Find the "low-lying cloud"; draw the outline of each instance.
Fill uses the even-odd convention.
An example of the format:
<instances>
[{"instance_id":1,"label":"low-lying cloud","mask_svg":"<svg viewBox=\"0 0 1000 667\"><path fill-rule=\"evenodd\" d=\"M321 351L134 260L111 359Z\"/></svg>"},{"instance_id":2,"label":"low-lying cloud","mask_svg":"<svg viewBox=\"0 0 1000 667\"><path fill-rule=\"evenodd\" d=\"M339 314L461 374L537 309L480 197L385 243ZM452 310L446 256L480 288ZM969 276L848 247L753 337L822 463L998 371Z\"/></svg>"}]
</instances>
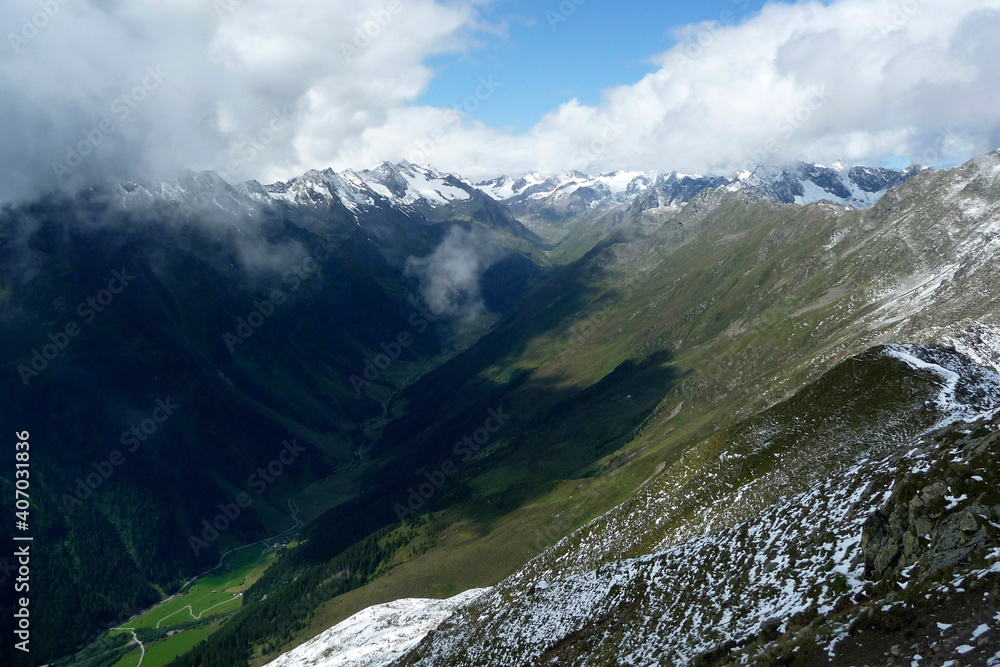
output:
<instances>
[{"instance_id":1,"label":"low-lying cloud","mask_svg":"<svg viewBox=\"0 0 1000 667\"><path fill-rule=\"evenodd\" d=\"M423 258L408 258L405 272L418 280L420 293L430 311L435 315L467 319L471 319L486 312L486 307L481 294L480 283L484 272L503 257L503 249L491 242L488 234L477 230L453 227L431 255Z\"/></svg>"}]
</instances>

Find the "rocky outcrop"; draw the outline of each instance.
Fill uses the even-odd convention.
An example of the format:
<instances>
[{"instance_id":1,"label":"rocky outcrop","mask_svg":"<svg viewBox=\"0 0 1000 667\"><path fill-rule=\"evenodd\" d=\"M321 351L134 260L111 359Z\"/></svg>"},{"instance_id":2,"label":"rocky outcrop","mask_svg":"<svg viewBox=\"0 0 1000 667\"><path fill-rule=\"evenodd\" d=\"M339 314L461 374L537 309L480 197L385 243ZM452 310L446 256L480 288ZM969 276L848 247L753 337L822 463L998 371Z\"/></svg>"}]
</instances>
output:
<instances>
[{"instance_id":1,"label":"rocky outcrop","mask_svg":"<svg viewBox=\"0 0 1000 667\"><path fill-rule=\"evenodd\" d=\"M872 580L894 579L911 580L935 575L944 569L971 565L982 560L990 549L1000 546L1000 495L998 491L998 460L1000 456L1000 431L992 422L958 425L928 437L918 467L898 477L891 494L880 509L869 517L863 526L862 539L866 577Z\"/></svg>"}]
</instances>

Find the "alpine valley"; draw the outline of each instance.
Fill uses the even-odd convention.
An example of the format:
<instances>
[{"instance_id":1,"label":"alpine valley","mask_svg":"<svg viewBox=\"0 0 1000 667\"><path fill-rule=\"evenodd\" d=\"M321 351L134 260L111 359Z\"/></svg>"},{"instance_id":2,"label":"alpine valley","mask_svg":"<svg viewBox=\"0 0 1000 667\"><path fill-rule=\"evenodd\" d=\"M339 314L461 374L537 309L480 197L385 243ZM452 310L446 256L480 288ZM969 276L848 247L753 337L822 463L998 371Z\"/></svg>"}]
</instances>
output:
<instances>
[{"instance_id":1,"label":"alpine valley","mask_svg":"<svg viewBox=\"0 0 1000 667\"><path fill-rule=\"evenodd\" d=\"M527 174L478 182L405 162L362 171L311 171L287 182L230 184L212 172L187 172L171 182L124 182L0 207L0 424L31 435L31 654L3 645L2 664L157 667L463 665L1000 665L1000 155L999 150L950 169L799 164L714 176L659 172ZM15 480L4 467L2 519L7 534L15 533ZM16 556L0 556L0 577L18 577ZM4 635L13 636L15 618L4 614Z\"/></svg>"}]
</instances>

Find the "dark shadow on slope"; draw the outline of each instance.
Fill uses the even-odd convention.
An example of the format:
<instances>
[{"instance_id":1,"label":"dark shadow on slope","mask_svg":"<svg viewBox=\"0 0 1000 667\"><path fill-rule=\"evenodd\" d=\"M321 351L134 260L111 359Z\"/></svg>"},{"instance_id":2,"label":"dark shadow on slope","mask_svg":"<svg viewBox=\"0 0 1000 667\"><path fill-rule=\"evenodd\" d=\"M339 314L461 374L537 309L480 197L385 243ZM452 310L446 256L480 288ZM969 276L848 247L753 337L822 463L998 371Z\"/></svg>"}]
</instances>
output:
<instances>
[{"instance_id":1,"label":"dark shadow on slope","mask_svg":"<svg viewBox=\"0 0 1000 667\"><path fill-rule=\"evenodd\" d=\"M480 532L486 533L493 522L527 503L559 481L596 474L594 464L634 438L681 375L668 351L657 352L640 361L626 361L593 386L582 390L550 380L541 382L524 373L506 386L498 386L457 415L408 441L406 449L380 471L371 491L326 513L303 530L306 543L270 568L246 595L250 604L205 647L179 660L178 665L198 664L210 655L240 654L250 644L264 640L282 642L304 625L312 610L329 599L365 584L375 575L382 558L391 558L393 545L384 542L394 529L403 541L421 519L416 515L454 506L469 517ZM475 453L464 437L483 427L487 417L509 413L509 421ZM430 483L435 475L444 482L412 509L406 510L411 491ZM439 472L448 464L458 472L452 479ZM479 488L485 475L490 477L490 488L481 493Z\"/></svg>"},{"instance_id":2,"label":"dark shadow on slope","mask_svg":"<svg viewBox=\"0 0 1000 667\"><path fill-rule=\"evenodd\" d=\"M355 394L348 381L368 341L390 339L405 327L411 310L402 278L357 231L334 230L335 243L326 259L315 257L318 271L287 281L285 272L300 264L321 238L280 216L262 221L237 219L215 227L172 206L157 206L138 215L115 209L97 196L72 201L58 196L18 209L5 209L0 220L0 317L5 342L0 353L0 421L28 431L42 443L33 462L38 544L56 562L78 566L38 567L33 650L40 659L67 652L116 619L123 606L144 606L157 596L151 584L170 589L218 561L216 547L250 542L271 531L264 524L288 513L283 499L349 461L356 446L347 427L382 413L378 402ZM240 493L254 493L255 503L209 548L194 554L188 540ZM306 450L257 496L250 476L277 459L287 438L300 434ZM109 304L87 305L107 292L114 271L124 276ZM427 358L439 352L437 339L429 335L412 347ZM254 312L265 314L249 336L236 330ZM278 288L286 299L261 308ZM246 264L256 251L265 261L257 268ZM303 248L298 254L280 255L282 246ZM177 406L166 416L157 401ZM77 325L72 339L64 333L68 322ZM226 333L240 338L227 350ZM144 423L140 439L130 430ZM240 241L254 246L241 255Z\"/></svg>"},{"instance_id":3,"label":"dark shadow on slope","mask_svg":"<svg viewBox=\"0 0 1000 667\"><path fill-rule=\"evenodd\" d=\"M554 269L551 276L520 301L517 308L501 320L496 327L469 349L457 355L446 364L432 371L406 389L399 400L406 403L406 414L387 426L380 443L372 453L379 455L432 426L440 417L443 411L454 413L463 410L470 398L492 393L491 383L479 377L482 371L506 358L514 358L525 351L527 343L540 334L564 328L602 293L598 283L605 273L593 260L617 241L610 239L595 247L583 257L570 265ZM614 299L613 292L603 295L605 299Z\"/></svg>"}]
</instances>

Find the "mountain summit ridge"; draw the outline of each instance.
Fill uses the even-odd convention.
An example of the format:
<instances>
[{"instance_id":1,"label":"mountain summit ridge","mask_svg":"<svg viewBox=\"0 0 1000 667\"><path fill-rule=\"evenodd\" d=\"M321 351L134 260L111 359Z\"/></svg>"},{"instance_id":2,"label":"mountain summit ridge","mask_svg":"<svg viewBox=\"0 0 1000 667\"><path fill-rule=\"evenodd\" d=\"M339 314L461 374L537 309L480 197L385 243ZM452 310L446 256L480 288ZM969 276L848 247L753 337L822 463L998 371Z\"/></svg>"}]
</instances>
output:
<instances>
[{"instance_id":1,"label":"mountain summit ridge","mask_svg":"<svg viewBox=\"0 0 1000 667\"><path fill-rule=\"evenodd\" d=\"M916 166L900 170L863 166L846 167L839 161L832 168L813 163L799 162L784 166L760 165L753 170L730 175L712 175L690 174L674 171L615 171L593 176L571 171L550 175L530 173L517 179L504 176L474 184L500 201L523 206L532 201L555 206L577 194L589 208L626 203L638 196L655 192L661 206L675 207L688 201L701 190L720 186L755 189L784 203L804 205L824 200L861 209L871 207L889 190L901 184L925 168Z\"/></svg>"},{"instance_id":2,"label":"mountain summit ridge","mask_svg":"<svg viewBox=\"0 0 1000 667\"><path fill-rule=\"evenodd\" d=\"M753 189L786 204L803 205L823 200L860 209L874 205L881 197L927 167L912 166L902 170L861 166L846 167L838 161L833 167L801 162L786 166L764 166L731 175L700 175L667 170L638 171L619 170L593 175L574 170L553 173L529 172L517 177L504 176L478 181L403 160L395 164L386 161L371 169L311 169L294 178L265 185L254 179L231 184L214 171L188 172L173 181L144 184L129 182L118 184L119 194L125 203L141 195L171 199L194 195L228 209L231 204L218 199L236 199L236 209L247 210L256 205L284 202L292 205L341 204L354 219L362 209L387 204L395 208L428 210L472 200L479 191L510 208L515 217L574 218L604 209L628 205L642 197L642 208L678 208L705 189L726 187L732 190Z\"/></svg>"}]
</instances>

